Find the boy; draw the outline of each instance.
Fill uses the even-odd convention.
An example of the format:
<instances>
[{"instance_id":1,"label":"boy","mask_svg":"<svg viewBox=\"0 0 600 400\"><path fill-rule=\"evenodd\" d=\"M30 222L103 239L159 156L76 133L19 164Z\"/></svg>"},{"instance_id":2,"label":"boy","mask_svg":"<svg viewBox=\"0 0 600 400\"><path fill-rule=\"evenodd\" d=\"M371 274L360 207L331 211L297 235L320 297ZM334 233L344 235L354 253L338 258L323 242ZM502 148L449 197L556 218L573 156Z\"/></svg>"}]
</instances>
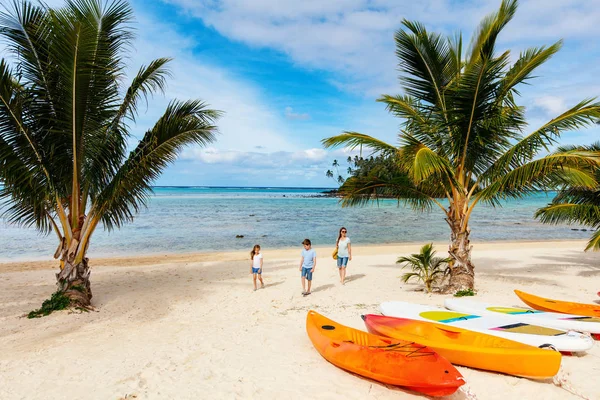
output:
<instances>
[{"instance_id":1,"label":"boy","mask_svg":"<svg viewBox=\"0 0 600 400\"><path fill-rule=\"evenodd\" d=\"M300 266L302 287L303 288L302 295L306 296L311 294L311 287L312 275L316 267L316 252L311 247L311 241L308 239L303 239L305 240L301 243L305 246L303 250L302 249ZM308 282L308 290L305 290L305 283L306 279Z\"/></svg>"}]
</instances>

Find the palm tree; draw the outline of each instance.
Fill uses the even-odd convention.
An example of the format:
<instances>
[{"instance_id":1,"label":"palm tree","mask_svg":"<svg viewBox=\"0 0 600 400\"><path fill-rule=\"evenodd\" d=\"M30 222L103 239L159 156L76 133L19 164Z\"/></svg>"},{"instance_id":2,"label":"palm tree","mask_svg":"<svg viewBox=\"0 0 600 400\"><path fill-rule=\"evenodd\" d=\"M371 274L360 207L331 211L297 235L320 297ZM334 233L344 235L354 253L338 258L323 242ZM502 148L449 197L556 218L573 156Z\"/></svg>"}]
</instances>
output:
<instances>
[{"instance_id":1,"label":"palm tree","mask_svg":"<svg viewBox=\"0 0 600 400\"><path fill-rule=\"evenodd\" d=\"M483 19L473 36L469 50L464 55L462 35L447 37L429 32L420 23L403 20L403 28L395 34L396 49L404 94L396 96L384 95L377 101L383 102L391 113L403 119L398 148L370 136L355 132L348 132L322 140L325 147L345 146L355 148L363 145L393 160L394 168L376 168L366 173L357 172L340 190L343 194L342 204L348 206L364 204L381 195L395 197L418 210L427 210L435 205L442 210L451 231L449 251L451 275L447 292L470 289L474 286L474 267L471 256L469 220L475 207L481 203L499 205L502 199L520 197L534 190L551 187L556 184L570 182L587 188L597 184L592 174L582 170L582 166L596 165L600 160L597 154L576 150L557 152L540 158L540 152L548 150L559 139L562 132L577 129L593 123L600 115L600 103L584 100L529 134L523 135L526 125L524 107L517 105L518 86L528 81L534 71L560 49L561 43L525 50L511 66L509 51L496 54L496 41L500 33L513 17L517 9L517 0L503 0L498 11Z\"/></svg>"},{"instance_id":2,"label":"palm tree","mask_svg":"<svg viewBox=\"0 0 600 400\"><path fill-rule=\"evenodd\" d=\"M569 187L563 188L552 201L549 205L540 209L536 212L535 217L540 219L544 223L552 224L567 223L576 223L590 227L596 231L589 240L585 250L591 250L596 251L600 250L600 185L592 188L574 185ZM579 148L579 150L600 152L600 142L593 145ZM595 169L596 180L600 182L600 168Z\"/></svg>"},{"instance_id":3,"label":"palm tree","mask_svg":"<svg viewBox=\"0 0 600 400\"><path fill-rule=\"evenodd\" d=\"M438 280L439 276L445 274L446 268L444 268L450 260L450 258L435 257L436 251L433 250L433 244L430 243L423 246L418 254L413 254L408 257L404 256L399 258L395 263L404 264L401 268L411 267L413 272L408 272L402 275L402 281L406 284L410 279L415 278L423 282L428 293L431 293L432 285Z\"/></svg>"},{"instance_id":4,"label":"palm tree","mask_svg":"<svg viewBox=\"0 0 600 400\"><path fill-rule=\"evenodd\" d=\"M127 88L123 87L125 60L132 43L132 10L125 0L67 0L64 7L55 9L16 0L0 13L0 32L14 58L12 67L6 59L0 60L0 201L2 217L12 223L34 227L45 233L56 232L59 244L54 257L60 259L60 270L57 275L58 290L70 298L75 305L88 306L92 297L87 249L98 226L111 230L131 221L140 208L145 206L152 189L150 185L175 158L184 146L193 143L204 145L213 141L217 132L214 124L220 114L198 100L170 102L164 113L132 150L128 152L129 124L135 122L138 108L151 94L164 91L168 71L165 66L170 60L163 57L141 67Z\"/></svg>"}]
</instances>

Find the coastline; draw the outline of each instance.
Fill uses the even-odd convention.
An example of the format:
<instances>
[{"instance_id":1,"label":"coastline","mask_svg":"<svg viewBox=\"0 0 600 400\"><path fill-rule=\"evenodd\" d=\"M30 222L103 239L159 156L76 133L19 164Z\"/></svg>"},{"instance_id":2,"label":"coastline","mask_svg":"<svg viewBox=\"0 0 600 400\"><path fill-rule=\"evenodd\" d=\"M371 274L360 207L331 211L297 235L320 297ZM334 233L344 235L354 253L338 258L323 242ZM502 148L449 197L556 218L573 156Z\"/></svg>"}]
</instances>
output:
<instances>
[{"instance_id":1,"label":"coastline","mask_svg":"<svg viewBox=\"0 0 600 400\"><path fill-rule=\"evenodd\" d=\"M0 399L62 399L67 381L70 398L103 399L183 399L216 398L330 399L334 398L386 400L421 398L413 393L358 377L329 364L315 350L305 332L306 312L313 309L342 324L365 330L360 314L378 313L378 306L382 301L397 300L441 306L445 296L424 294L416 282L400 283L401 268L394 263L399 256L417 252L422 243L396 245L354 246L346 286L340 286L330 247L316 247L319 256L311 296L302 297L298 268L300 248L265 250L265 289L253 292L246 251L136 257L92 259L92 303L98 310L88 313L59 312L33 321L22 316L38 306L55 290L56 261L0 264L0 342L4 344L0 357L0 381L14 383L0 386ZM546 297L589 303L597 300L600 253L582 252L586 241L474 242L473 258L476 268L477 300L508 306L522 305L512 291L518 289ZM457 367L479 400L503 400L507 398L540 398L551 400L578 398L548 381L536 381L461 367ZM588 353L563 357L562 370L570 386L591 398L599 398L600 347L597 343ZM435 243L439 255L443 255L448 243ZM465 400L463 393L455 393L446 400Z\"/></svg>"},{"instance_id":2,"label":"coastline","mask_svg":"<svg viewBox=\"0 0 600 400\"><path fill-rule=\"evenodd\" d=\"M152 264L164 264L178 262L240 261L248 259L249 250L232 250L228 251L212 251L145 254L127 254L120 256L104 256L94 257L93 251L89 254L92 267L123 266L138 266ZM558 240L524 240L515 241L511 240L499 240L493 241L471 242L474 253L478 250L507 249L514 249L524 244L538 248L559 248L580 246L582 254L588 240L574 240L570 239ZM36 270L53 269L57 267L59 261L52 259L49 255L47 259L0 259L0 272L12 272L28 270ZM428 242L399 242L397 243L371 244L354 244L353 248L364 255L372 255L393 250L403 254L418 252L421 247ZM263 252L276 259L294 257L300 252L299 247L264 248ZM313 246L319 256L328 258L333 249L334 245L329 246ZM439 255L445 253L448 246L448 242L433 241L434 248Z\"/></svg>"}]
</instances>

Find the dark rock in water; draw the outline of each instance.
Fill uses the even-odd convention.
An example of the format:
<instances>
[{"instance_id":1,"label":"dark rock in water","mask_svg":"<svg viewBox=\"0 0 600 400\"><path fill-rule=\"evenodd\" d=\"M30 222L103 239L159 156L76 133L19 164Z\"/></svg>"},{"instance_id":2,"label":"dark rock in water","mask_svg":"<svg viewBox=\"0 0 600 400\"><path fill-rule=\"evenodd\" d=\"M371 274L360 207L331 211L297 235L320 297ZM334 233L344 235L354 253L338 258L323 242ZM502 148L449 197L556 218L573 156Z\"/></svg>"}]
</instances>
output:
<instances>
[{"instance_id":1,"label":"dark rock in water","mask_svg":"<svg viewBox=\"0 0 600 400\"><path fill-rule=\"evenodd\" d=\"M264 234L266 235L262 235L261 237L267 237L269 235Z\"/></svg>"},{"instance_id":2,"label":"dark rock in water","mask_svg":"<svg viewBox=\"0 0 600 400\"><path fill-rule=\"evenodd\" d=\"M285 193L283 196L284 197L286 197Z\"/></svg>"},{"instance_id":3,"label":"dark rock in water","mask_svg":"<svg viewBox=\"0 0 600 400\"><path fill-rule=\"evenodd\" d=\"M236 235L236 238L244 238L244 235Z\"/></svg>"},{"instance_id":4,"label":"dark rock in water","mask_svg":"<svg viewBox=\"0 0 600 400\"><path fill-rule=\"evenodd\" d=\"M324 197L337 197L339 196L339 192L338 189L331 189L333 190L329 190L321 192L322 195L324 195Z\"/></svg>"},{"instance_id":5,"label":"dark rock in water","mask_svg":"<svg viewBox=\"0 0 600 400\"><path fill-rule=\"evenodd\" d=\"M513 224L517 225L521 225L521 223L520 222L516 222Z\"/></svg>"},{"instance_id":6,"label":"dark rock in water","mask_svg":"<svg viewBox=\"0 0 600 400\"><path fill-rule=\"evenodd\" d=\"M581 229L581 231L587 232L587 229Z\"/></svg>"},{"instance_id":7,"label":"dark rock in water","mask_svg":"<svg viewBox=\"0 0 600 400\"><path fill-rule=\"evenodd\" d=\"M579 231L579 229L573 228L570 229L573 231Z\"/></svg>"},{"instance_id":8,"label":"dark rock in water","mask_svg":"<svg viewBox=\"0 0 600 400\"><path fill-rule=\"evenodd\" d=\"M248 216L252 217L256 215L255 214L251 214Z\"/></svg>"}]
</instances>

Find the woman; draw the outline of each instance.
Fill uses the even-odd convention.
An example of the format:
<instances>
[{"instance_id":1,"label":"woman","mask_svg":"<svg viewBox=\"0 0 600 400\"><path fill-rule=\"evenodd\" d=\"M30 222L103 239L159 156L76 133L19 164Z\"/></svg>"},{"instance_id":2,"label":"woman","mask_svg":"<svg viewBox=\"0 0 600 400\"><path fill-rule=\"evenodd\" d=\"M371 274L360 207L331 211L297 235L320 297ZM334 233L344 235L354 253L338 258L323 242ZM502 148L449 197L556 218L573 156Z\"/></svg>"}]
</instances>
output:
<instances>
[{"instance_id":1,"label":"woman","mask_svg":"<svg viewBox=\"0 0 600 400\"><path fill-rule=\"evenodd\" d=\"M336 247L338 251L337 260L337 264L339 271L340 278L340 282L343 286L345 284L346 270L347 264L349 260L352 260L351 245L350 239L347 235L347 230L344 226L339 230L339 235L336 243Z\"/></svg>"}]
</instances>

